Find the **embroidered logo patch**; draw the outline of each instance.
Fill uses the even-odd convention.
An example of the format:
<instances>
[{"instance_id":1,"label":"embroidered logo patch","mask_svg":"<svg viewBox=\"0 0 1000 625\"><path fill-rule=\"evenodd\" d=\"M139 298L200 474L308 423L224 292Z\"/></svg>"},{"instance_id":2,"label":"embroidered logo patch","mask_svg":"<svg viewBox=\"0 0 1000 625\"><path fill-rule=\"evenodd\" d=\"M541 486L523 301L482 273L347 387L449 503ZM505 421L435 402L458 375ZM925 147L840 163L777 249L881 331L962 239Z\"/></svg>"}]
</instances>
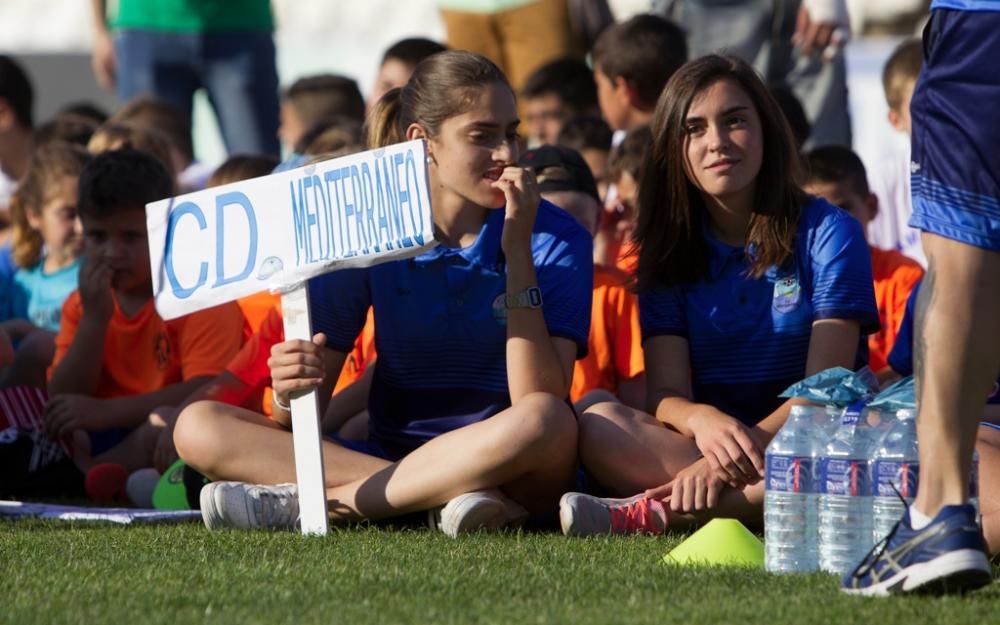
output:
<instances>
[{"instance_id":1,"label":"embroidered logo patch","mask_svg":"<svg viewBox=\"0 0 1000 625\"><path fill-rule=\"evenodd\" d=\"M801 288L798 279L793 276L777 279L774 286L773 305L774 310L780 313L787 313L793 311L799 306L801 299Z\"/></svg>"}]
</instances>

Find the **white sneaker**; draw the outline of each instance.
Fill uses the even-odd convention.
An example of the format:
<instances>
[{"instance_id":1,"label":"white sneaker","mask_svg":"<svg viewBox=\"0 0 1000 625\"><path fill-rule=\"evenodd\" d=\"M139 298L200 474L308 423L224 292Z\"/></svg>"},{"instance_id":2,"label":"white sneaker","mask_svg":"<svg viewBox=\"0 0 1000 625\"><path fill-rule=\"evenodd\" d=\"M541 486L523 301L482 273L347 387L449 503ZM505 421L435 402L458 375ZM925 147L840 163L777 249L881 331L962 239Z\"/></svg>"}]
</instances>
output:
<instances>
[{"instance_id":1,"label":"white sneaker","mask_svg":"<svg viewBox=\"0 0 1000 625\"><path fill-rule=\"evenodd\" d=\"M251 529L295 529L299 523L299 503L296 484L292 483L271 486L246 483L245 482L211 482L204 486L200 493L200 504L203 521L208 529L228 528Z\"/></svg>"},{"instance_id":2,"label":"white sneaker","mask_svg":"<svg viewBox=\"0 0 1000 625\"><path fill-rule=\"evenodd\" d=\"M495 530L506 527L519 526L527 519L529 513L521 505L504 495L497 488L465 493L450 500L445 506L428 510L429 524L432 529L438 529L447 535L454 538L461 533L468 533L480 530Z\"/></svg>"}]
</instances>

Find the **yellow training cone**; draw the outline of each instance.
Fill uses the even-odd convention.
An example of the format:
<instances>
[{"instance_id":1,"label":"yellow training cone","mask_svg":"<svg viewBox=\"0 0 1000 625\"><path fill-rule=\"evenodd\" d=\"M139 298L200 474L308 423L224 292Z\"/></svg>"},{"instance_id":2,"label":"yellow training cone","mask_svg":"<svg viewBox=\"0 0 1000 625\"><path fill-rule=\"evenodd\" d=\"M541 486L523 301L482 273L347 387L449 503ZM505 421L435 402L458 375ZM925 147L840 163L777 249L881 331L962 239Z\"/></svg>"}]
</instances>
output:
<instances>
[{"instance_id":1,"label":"yellow training cone","mask_svg":"<svg viewBox=\"0 0 1000 625\"><path fill-rule=\"evenodd\" d=\"M663 557L663 562L669 564L696 565L728 565L758 567L764 567L764 544L738 520L717 518L712 520Z\"/></svg>"}]
</instances>

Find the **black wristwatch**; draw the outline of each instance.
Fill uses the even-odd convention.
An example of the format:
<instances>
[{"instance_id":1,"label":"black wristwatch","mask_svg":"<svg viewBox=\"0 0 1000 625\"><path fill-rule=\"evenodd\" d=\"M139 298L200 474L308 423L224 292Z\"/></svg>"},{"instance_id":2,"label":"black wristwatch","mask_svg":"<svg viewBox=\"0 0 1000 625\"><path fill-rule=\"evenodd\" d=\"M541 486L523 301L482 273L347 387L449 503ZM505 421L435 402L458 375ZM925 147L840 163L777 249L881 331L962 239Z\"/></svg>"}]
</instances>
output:
<instances>
[{"instance_id":1,"label":"black wristwatch","mask_svg":"<svg viewBox=\"0 0 1000 625\"><path fill-rule=\"evenodd\" d=\"M514 295L506 295L504 301L506 309L522 308L537 309L541 308L543 303L541 290L537 286L530 287Z\"/></svg>"}]
</instances>

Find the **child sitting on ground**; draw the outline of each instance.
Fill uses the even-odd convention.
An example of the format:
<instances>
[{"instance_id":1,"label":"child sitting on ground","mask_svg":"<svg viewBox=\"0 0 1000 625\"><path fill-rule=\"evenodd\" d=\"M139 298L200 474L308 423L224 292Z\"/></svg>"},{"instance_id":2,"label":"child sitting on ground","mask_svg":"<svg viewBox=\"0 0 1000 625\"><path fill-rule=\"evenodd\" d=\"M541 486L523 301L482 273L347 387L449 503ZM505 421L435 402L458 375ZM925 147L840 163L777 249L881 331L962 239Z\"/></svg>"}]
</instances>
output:
<instances>
[{"instance_id":1,"label":"child sitting on ground","mask_svg":"<svg viewBox=\"0 0 1000 625\"><path fill-rule=\"evenodd\" d=\"M50 399L45 408L46 431L52 439L73 434L75 460L84 471L95 463L117 463L129 470L150 466L158 431L147 419L156 406L177 404L222 370L239 348L244 317L234 302L165 322L154 309L145 212L145 204L174 195L173 177L154 157L132 149L109 151L94 158L79 176L78 207L85 240L83 264L80 269L79 288L65 301L49 383Z\"/></svg>"},{"instance_id":2,"label":"child sitting on ground","mask_svg":"<svg viewBox=\"0 0 1000 625\"><path fill-rule=\"evenodd\" d=\"M645 375L636 295L628 289L629 277L615 267L600 266L595 261L591 324L588 340L588 354L576 361L569 396L579 414L595 403L606 401L618 401L641 410L645 407ZM543 146L524 153L520 163L534 170L537 180L537 187L542 197L570 213L593 235L597 234L598 221L602 212L595 182L581 155L569 148L561 146Z\"/></svg>"},{"instance_id":3,"label":"child sitting on ground","mask_svg":"<svg viewBox=\"0 0 1000 625\"><path fill-rule=\"evenodd\" d=\"M923 271L919 264L896 250L885 250L869 245L876 300L880 321L880 329L869 335L870 367L881 377L887 376L887 359L893 348L902 320L910 292L923 276ZM825 146L807 153L808 177L807 192L821 197L845 210L866 227L879 213L879 199L869 190L865 168L860 158L849 149L838 146Z\"/></svg>"},{"instance_id":4,"label":"child sitting on ground","mask_svg":"<svg viewBox=\"0 0 1000 625\"><path fill-rule=\"evenodd\" d=\"M45 372L53 357L55 332L59 330L62 304L76 287L82 236L76 212L77 178L90 157L82 148L61 142L54 142L36 149L26 175L19 184L11 203L13 226L13 257L18 267L9 286L8 305L0 325L18 346L18 353L13 365L3 376L3 386L24 385L45 387Z\"/></svg>"}]
</instances>

